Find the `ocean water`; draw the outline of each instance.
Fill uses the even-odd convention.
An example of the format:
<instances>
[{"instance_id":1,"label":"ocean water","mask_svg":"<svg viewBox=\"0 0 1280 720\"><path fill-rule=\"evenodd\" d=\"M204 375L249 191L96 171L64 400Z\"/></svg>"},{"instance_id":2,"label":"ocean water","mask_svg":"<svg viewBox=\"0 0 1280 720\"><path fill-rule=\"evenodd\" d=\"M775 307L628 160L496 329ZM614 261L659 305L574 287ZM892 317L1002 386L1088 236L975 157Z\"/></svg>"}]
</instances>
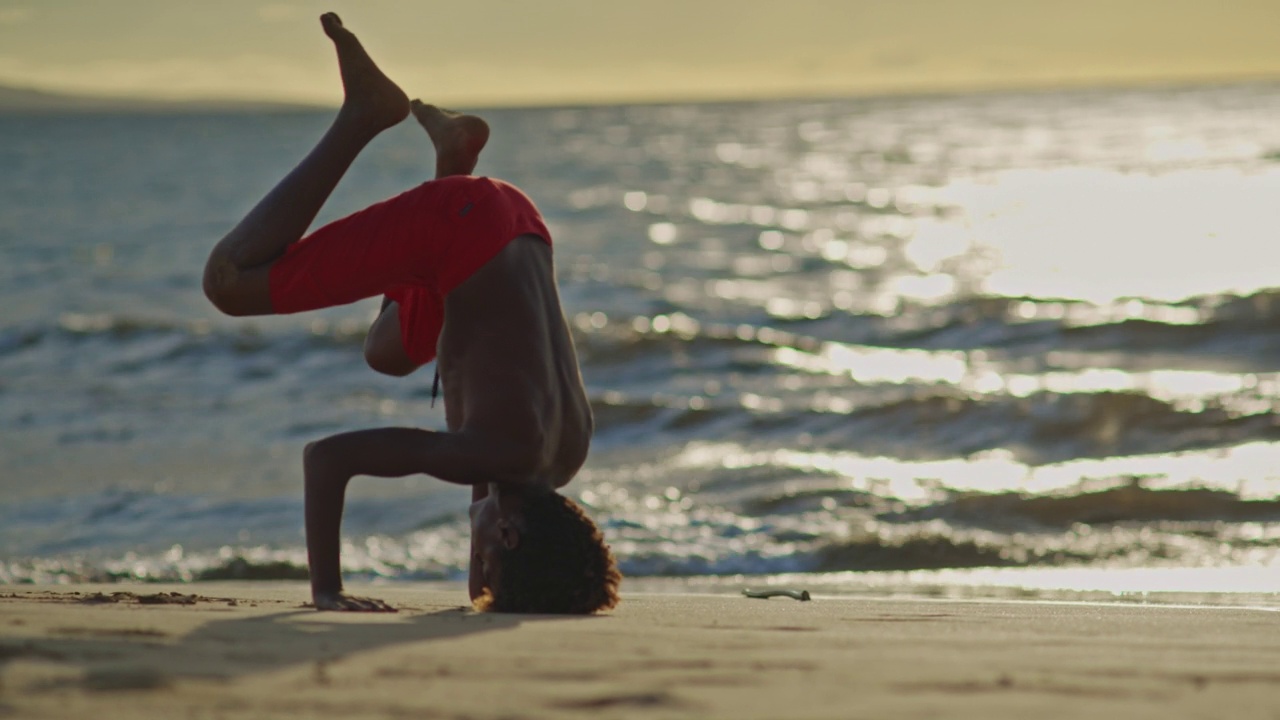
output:
<instances>
[{"instance_id":1,"label":"ocean water","mask_svg":"<svg viewBox=\"0 0 1280 720\"><path fill-rule=\"evenodd\" d=\"M779 102L498 110L486 113L494 132L478 171L517 183L540 205L555 236L559 277L598 425L590 460L567 491L592 509L629 576L884 577L893 571L1214 570L1280 591L1280 335L1280 86L1246 86ZM219 317L199 292L201 265L212 244L320 137L329 115L317 114L0 116L0 582L299 576L303 552L300 449L309 440L345 430L386 425L444 426L441 406L430 407L431 368L405 379L381 378L362 365L361 343L378 301L290 317L242 320ZM422 477L353 482L344 527L344 567L359 578L457 579L465 575L467 491ZM427 179L433 161L423 132L407 123L383 135L358 161L320 218L333 219Z\"/></svg>"}]
</instances>

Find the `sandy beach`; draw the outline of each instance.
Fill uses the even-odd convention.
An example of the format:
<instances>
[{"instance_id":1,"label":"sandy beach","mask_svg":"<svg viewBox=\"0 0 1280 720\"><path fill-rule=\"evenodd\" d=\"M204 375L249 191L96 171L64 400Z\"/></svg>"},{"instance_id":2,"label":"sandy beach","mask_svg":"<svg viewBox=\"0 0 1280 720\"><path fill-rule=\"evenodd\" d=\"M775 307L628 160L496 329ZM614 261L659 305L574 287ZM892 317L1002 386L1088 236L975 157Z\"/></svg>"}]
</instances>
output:
<instances>
[{"instance_id":1,"label":"sandy beach","mask_svg":"<svg viewBox=\"0 0 1280 720\"><path fill-rule=\"evenodd\" d=\"M600 718L834 718L1275 717L1280 708L1280 624L1274 610L1069 603L833 598L756 600L737 596L631 594L614 614L591 617L485 615L464 608L462 591L408 586L361 588L403 608L394 616L318 613L303 607L303 584L202 583L193 585L9 586L0 591L0 718Z\"/></svg>"}]
</instances>

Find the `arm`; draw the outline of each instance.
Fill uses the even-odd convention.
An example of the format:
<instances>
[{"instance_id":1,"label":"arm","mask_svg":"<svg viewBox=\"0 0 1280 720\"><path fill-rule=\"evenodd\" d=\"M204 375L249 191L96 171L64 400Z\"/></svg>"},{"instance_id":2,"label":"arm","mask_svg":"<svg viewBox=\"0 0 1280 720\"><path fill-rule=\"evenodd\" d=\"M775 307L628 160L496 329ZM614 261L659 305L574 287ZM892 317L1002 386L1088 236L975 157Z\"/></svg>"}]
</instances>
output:
<instances>
[{"instance_id":1,"label":"arm","mask_svg":"<svg viewBox=\"0 0 1280 720\"><path fill-rule=\"evenodd\" d=\"M342 592L340 560L340 528L347 483L356 475L395 477L423 473L449 482L487 489L487 483L500 479L527 477L528 465L520 455L503 446L463 433L444 433L408 428L385 428L340 434L309 444L304 454L306 536L313 598L318 608L340 610L391 610L384 602L346 597Z\"/></svg>"}]
</instances>

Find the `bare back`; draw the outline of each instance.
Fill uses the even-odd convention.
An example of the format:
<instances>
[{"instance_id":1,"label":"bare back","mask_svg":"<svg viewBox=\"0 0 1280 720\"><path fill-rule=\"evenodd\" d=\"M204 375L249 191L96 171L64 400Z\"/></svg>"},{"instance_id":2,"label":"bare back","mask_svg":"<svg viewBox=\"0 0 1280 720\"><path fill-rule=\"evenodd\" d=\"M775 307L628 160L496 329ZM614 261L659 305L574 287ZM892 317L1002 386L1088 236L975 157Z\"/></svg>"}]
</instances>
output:
<instances>
[{"instance_id":1,"label":"bare back","mask_svg":"<svg viewBox=\"0 0 1280 720\"><path fill-rule=\"evenodd\" d=\"M591 412L581 377L576 354L559 300L551 247L537 236L525 235L510 242L500 253L448 295L445 302L445 323L438 342L438 362L445 395L447 422L450 431L478 435L499 446L509 446L518 451L535 451L538 459L534 476L520 480L552 489L564 486L585 462L593 429Z\"/></svg>"}]
</instances>

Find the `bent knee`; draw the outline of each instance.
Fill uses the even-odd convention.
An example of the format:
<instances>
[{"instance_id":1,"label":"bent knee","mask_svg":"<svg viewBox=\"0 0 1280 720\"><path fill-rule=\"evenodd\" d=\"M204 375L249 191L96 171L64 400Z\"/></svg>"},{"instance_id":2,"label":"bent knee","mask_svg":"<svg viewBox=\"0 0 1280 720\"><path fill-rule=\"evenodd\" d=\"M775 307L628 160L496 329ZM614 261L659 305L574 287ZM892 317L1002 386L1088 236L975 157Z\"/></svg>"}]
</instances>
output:
<instances>
[{"instance_id":1,"label":"bent knee","mask_svg":"<svg viewBox=\"0 0 1280 720\"><path fill-rule=\"evenodd\" d=\"M241 270L228 260L211 258L206 266L203 281L203 290L206 297L220 312L235 317L272 314L267 267Z\"/></svg>"},{"instance_id":2,"label":"bent knee","mask_svg":"<svg viewBox=\"0 0 1280 720\"><path fill-rule=\"evenodd\" d=\"M373 346L366 342L364 353L366 364L373 370L381 374L396 377L405 377L421 366L402 355L388 353L381 349Z\"/></svg>"},{"instance_id":3,"label":"bent knee","mask_svg":"<svg viewBox=\"0 0 1280 720\"><path fill-rule=\"evenodd\" d=\"M366 337L363 350L366 363L372 369L382 374L398 377L407 376L422 365L410 358L404 346L400 327L398 303L391 302L379 315L372 325Z\"/></svg>"},{"instance_id":4,"label":"bent knee","mask_svg":"<svg viewBox=\"0 0 1280 720\"><path fill-rule=\"evenodd\" d=\"M229 262L225 261L216 261L211 259L205 270L203 281L203 290L206 297L220 312L233 316L242 316L241 308L237 292L237 284L239 269Z\"/></svg>"},{"instance_id":5,"label":"bent knee","mask_svg":"<svg viewBox=\"0 0 1280 720\"><path fill-rule=\"evenodd\" d=\"M234 317L240 317L244 315L236 303L233 295L222 287L206 282L204 285L204 293L206 297L215 308L220 312L226 315Z\"/></svg>"}]
</instances>

